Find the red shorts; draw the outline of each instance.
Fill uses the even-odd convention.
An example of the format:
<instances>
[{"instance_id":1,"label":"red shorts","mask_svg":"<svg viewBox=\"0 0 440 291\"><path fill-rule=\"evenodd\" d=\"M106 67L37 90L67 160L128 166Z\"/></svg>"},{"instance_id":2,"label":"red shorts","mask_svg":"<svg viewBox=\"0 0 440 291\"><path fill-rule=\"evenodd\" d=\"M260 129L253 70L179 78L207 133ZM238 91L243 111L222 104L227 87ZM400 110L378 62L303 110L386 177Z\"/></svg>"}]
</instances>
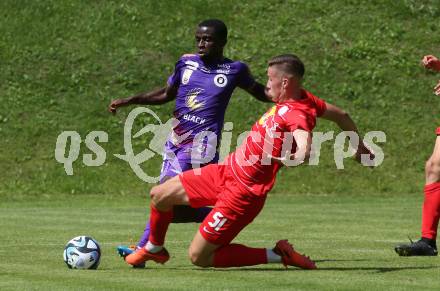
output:
<instances>
[{"instance_id":1,"label":"red shorts","mask_svg":"<svg viewBox=\"0 0 440 291\"><path fill-rule=\"evenodd\" d=\"M199 169L186 171L179 175L180 180L187 193L191 207L196 208L207 206L214 206L213 210L209 213L200 226L199 230L201 234L208 242L219 245L229 244L245 226L252 222L264 206L266 195L259 195L253 194L246 190L233 176L229 166L225 165L211 164Z\"/></svg>"},{"instance_id":2,"label":"red shorts","mask_svg":"<svg viewBox=\"0 0 440 291\"><path fill-rule=\"evenodd\" d=\"M436 130L436 135L440 135L440 128L439 126Z\"/></svg>"}]
</instances>

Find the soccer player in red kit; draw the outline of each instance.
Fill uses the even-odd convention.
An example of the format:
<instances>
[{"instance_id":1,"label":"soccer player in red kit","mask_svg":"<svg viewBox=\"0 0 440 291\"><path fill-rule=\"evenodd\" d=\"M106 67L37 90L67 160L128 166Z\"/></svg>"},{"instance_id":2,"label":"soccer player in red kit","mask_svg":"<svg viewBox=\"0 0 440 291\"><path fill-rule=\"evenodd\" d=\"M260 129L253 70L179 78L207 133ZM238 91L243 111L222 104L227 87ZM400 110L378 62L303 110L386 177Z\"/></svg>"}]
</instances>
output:
<instances>
[{"instance_id":1,"label":"soccer player in red kit","mask_svg":"<svg viewBox=\"0 0 440 291\"><path fill-rule=\"evenodd\" d=\"M422 224L421 239L415 242L411 242L410 244L402 244L395 247L395 251L401 256L437 256L438 254L436 242L437 232L440 215L440 126L436 130L436 140L433 152L431 156L426 163L425 172L425 177L424 200L422 211ZM428 55L423 58L422 63L425 67L425 68L440 72L440 60L434 56ZM434 88L434 93L440 97L440 80Z\"/></svg>"},{"instance_id":2,"label":"soccer player in red kit","mask_svg":"<svg viewBox=\"0 0 440 291\"><path fill-rule=\"evenodd\" d=\"M269 60L267 89L269 95L276 104L257 121L241 146L233 153L228 156L222 164L212 164L196 170L189 170L167 181L163 184L153 187L151 191L151 232L147 246L129 255L125 259L128 264L137 265L149 260L164 264L169 258L169 254L163 246L168 226L173 218L173 205L188 205L195 207L214 205L213 209L202 223L189 248L189 255L193 264L202 267L214 267L218 268L247 266L271 263L281 263L307 269L316 269L315 263L307 257L296 252L291 244L286 240L279 240L273 248L253 248L231 242L244 227L253 221L263 207L267 194L274 185L276 173L282 165L297 165L307 159L310 153L312 136L312 131L315 126L317 115L335 122L344 130L356 131L356 125L344 111L323 101L301 87L301 82L304 72L304 65L298 57L289 54L275 57ZM357 156L370 153L363 143L360 143Z\"/></svg>"}]
</instances>

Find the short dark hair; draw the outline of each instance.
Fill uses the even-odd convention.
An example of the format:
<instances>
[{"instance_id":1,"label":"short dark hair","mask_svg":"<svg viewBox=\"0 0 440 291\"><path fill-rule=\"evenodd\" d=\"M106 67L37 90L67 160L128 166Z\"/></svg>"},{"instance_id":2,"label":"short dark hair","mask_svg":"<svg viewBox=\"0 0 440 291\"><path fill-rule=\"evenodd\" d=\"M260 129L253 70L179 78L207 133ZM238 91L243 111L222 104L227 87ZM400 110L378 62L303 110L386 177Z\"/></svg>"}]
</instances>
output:
<instances>
[{"instance_id":1,"label":"short dark hair","mask_svg":"<svg viewBox=\"0 0 440 291\"><path fill-rule=\"evenodd\" d=\"M268 64L269 68L271 66L277 65L280 69L282 71L287 74L290 74L298 77L301 78L303 77L305 72L305 68L303 63L298 56L297 56L293 54L282 54L284 55L279 55L274 57L269 60Z\"/></svg>"},{"instance_id":2,"label":"short dark hair","mask_svg":"<svg viewBox=\"0 0 440 291\"><path fill-rule=\"evenodd\" d=\"M208 19L203 21L198 24L198 27L210 27L214 28L215 32L215 34L219 39L227 41L225 40L227 40L228 30L227 32L227 27L223 21L218 19Z\"/></svg>"}]
</instances>

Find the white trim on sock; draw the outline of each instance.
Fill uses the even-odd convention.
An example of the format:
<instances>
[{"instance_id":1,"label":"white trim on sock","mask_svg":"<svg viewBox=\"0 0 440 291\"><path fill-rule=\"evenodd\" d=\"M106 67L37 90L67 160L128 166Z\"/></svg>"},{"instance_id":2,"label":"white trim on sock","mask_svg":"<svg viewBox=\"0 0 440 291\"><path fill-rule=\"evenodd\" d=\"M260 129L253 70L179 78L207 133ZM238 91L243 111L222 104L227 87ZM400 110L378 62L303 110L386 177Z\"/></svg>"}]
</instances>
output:
<instances>
[{"instance_id":1,"label":"white trim on sock","mask_svg":"<svg viewBox=\"0 0 440 291\"><path fill-rule=\"evenodd\" d=\"M160 252L163 248L163 246L159 246L152 244L149 240L145 246L145 248L148 252L153 253L155 253Z\"/></svg>"},{"instance_id":2,"label":"white trim on sock","mask_svg":"<svg viewBox=\"0 0 440 291\"><path fill-rule=\"evenodd\" d=\"M267 259L268 263L281 263L282 261L282 260L281 256L277 255L272 249L266 249Z\"/></svg>"}]
</instances>

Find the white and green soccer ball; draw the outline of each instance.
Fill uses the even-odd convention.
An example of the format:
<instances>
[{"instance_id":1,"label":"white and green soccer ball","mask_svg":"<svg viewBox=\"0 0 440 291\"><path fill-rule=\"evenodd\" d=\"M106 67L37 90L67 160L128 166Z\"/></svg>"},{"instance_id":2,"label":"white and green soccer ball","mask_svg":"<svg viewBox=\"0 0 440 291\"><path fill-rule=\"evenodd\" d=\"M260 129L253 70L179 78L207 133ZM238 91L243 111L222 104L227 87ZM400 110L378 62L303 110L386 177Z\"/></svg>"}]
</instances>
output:
<instances>
[{"instance_id":1,"label":"white and green soccer ball","mask_svg":"<svg viewBox=\"0 0 440 291\"><path fill-rule=\"evenodd\" d=\"M64 249L63 258L68 267L72 269L97 269L100 263L101 251L100 247L96 240L90 237L86 236L77 236L69 241L66 245Z\"/></svg>"}]
</instances>

